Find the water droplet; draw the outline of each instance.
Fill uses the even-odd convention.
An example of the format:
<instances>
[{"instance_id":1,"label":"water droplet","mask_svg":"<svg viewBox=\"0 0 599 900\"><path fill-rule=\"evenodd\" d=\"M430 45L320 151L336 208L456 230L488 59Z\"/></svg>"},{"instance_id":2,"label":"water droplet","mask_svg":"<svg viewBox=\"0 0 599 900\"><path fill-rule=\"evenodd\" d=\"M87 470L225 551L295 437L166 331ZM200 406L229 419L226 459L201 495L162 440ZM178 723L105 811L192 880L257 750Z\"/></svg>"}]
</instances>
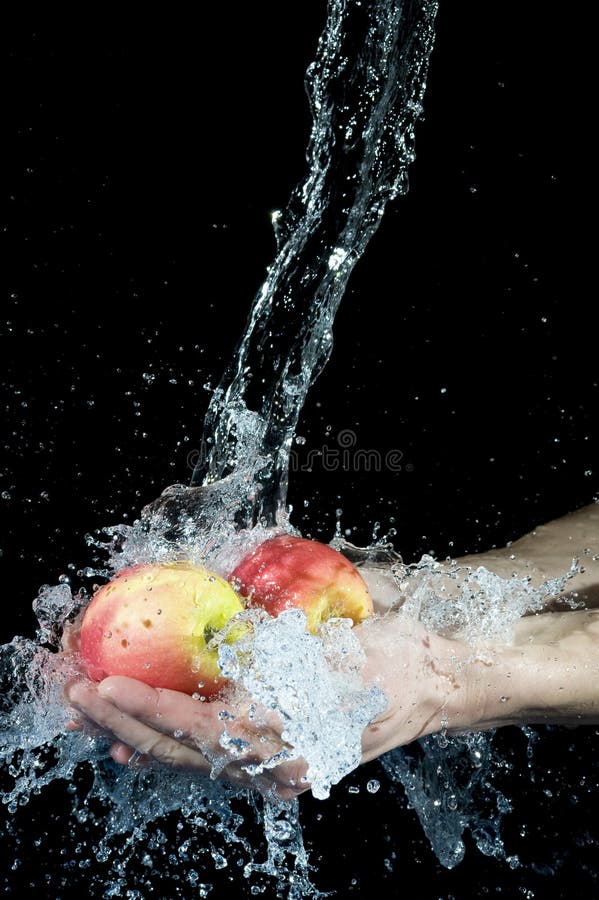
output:
<instances>
[{"instance_id":1,"label":"water droplet","mask_svg":"<svg viewBox=\"0 0 599 900\"><path fill-rule=\"evenodd\" d=\"M294 829L291 823L285 819L279 819L272 823L272 832L277 840L288 840L292 838L294 833Z\"/></svg>"},{"instance_id":2,"label":"water droplet","mask_svg":"<svg viewBox=\"0 0 599 900\"><path fill-rule=\"evenodd\" d=\"M366 786L369 793L373 794L377 793L380 788L380 783L377 779L372 779L368 781Z\"/></svg>"},{"instance_id":3,"label":"water droplet","mask_svg":"<svg viewBox=\"0 0 599 900\"><path fill-rule=\"evenodd\" d=\"M337 271L348 256L348 251L340 247L334 249L333 253L329 257L328 264L331 271Z\"/></svg>"}]
</instances>

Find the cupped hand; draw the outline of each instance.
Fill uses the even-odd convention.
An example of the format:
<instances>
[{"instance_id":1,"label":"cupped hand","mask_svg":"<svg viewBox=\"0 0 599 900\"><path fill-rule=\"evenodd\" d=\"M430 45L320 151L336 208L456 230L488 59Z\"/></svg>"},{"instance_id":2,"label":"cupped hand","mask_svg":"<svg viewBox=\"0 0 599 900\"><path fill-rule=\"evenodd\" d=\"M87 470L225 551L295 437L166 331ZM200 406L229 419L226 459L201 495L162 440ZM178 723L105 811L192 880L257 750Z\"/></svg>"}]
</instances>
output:
<instances>
[{"instance_id":1,"label":"cupped hand","mask_svg":"<svg viewBox=\"0 0 599 900\"><path fill-rule=\"evenodd\" d=\"M111 757L119 764L142 767L155 761L173 768L195 770L212 777L221 777L236 785L259 789L266 794L273 793L281 799L291 799L310 788L306 778L307 765L303 759L294 758L293 748L281 740L282 726L278 715L267 710L238 689L227 699L204 702L187 694L162 688L153 688L140 681L122 676L111 676L97 684L83 678L70 683L65 690L67 700L81 714L68 725L69 730L80 730L91 722L116 738L110 749ZM80 645L82 614L75 622L66 624L62 636L62 652L78 653Z\"/></svg>"},{"instance_id":2,"label":"cupped hand","mask_svg":"<svg viewBox=\"0 0 599 900\"><path fill-rule=\"evenodd\" d=\"M142 765L153 760L173 768L197 770L213 777L220 776L237 785L258 788L264 793L274 791L281 799L290 799L308 789L306 761L294 758L293 749L281 739L282 725L278 715L255 703L250 696L237 689L229 698L205 702L180 692L152 687L125 676L111 676L96 684L83 680L72 683L67 690L68 701L87 718L115 737L110 754L119 764ZM362 763L447 725L454 728L458 723L453 713L464 696L464 687L456 674L456 643L429 633L421 624L395 611L373 618L354 629L366 656L361 676L366 686L378 686L387 698L387 710L368 725L362 736Z\"/></svg>"}]
</instances>

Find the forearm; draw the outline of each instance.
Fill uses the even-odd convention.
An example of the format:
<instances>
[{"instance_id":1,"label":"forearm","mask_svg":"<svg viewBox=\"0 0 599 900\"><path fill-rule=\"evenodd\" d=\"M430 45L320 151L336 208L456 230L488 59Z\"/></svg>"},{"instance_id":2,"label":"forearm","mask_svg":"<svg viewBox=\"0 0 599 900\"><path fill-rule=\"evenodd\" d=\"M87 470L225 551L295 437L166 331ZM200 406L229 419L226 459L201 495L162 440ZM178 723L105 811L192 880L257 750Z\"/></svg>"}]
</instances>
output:
<instances>
[{"instance_id":1,"label":"forearm","mask_svg":"<svg viewBox=\"0 0 599 900\"><path fill-rule=\"evenodd\" d=\"M560 599L573 599L587 608L599 605L599 504L591 504L558 519L537 527L533 531L504 548L463 557L456 560L457 565L472 569L481 565L503 577L529 577L536 587L548 579L559 578L569 571L574 559L578 560L581 571L568 580Z\"/></svg>"},{"instance_id":2,"label":"forearm","mask_svg":"<svg viewBox=\"0 0 599 900\"><path fill-rule=\"evenodd\" d=\"M473 730L509 724L591 724L599 722L599 611L585 611L548 613L523 619L517 625L514 643L510 646L489 648L488 655L481 653L487 665L486 671L480 671L480 663L472 661L468 677L471 683L470 704L465 716Z\"/></svg>"},{"instance_id":3,"label":"forearm","mask_svg":"<svg viewBox=\"0 0 599 900\"><path fill-rule=\"evenodd\" d=\"M507 725L546 724L567 725L599 722L599 611L571 611L566 613L546 613L521 619L517 625L514 642L508 645L490 644L474 647L460 640L445 638L429 632L418 623L399 613L392 613L375 622L361 626L361 637L367 660L364 675L367 685L378 685L387 695L388 707L384 714L366 729L363 742L363 762L419 738L446 729L448 733L465 733Z\"/></svg>"},{"instance_id":4,"label":"forearm","mask_svg":"<svg viewBox=\"0 0 599 900\"><path fill-rule=\"evenodd\" d=\"M572 570L572 563L575 558L581 571L568 579L562 591L558 589L546 608L564 608L566 601L573 600L585 608L599 606L599 504L592 504L573 513L539 527L506 547L460 557L452 561L438 563L435 571L434 588L439 597L450 601L459 594L463 582L477 567L483 567L505 579L518 578L528 580L534 588L551 579L561 579ZM410 566L396 567L394 574L389 567L367 565L360 570L372 593L377 611L381 612L401 606L411 595L418 591L422 578L429 578L429 570Z\"/></svg>"}]
</instances>

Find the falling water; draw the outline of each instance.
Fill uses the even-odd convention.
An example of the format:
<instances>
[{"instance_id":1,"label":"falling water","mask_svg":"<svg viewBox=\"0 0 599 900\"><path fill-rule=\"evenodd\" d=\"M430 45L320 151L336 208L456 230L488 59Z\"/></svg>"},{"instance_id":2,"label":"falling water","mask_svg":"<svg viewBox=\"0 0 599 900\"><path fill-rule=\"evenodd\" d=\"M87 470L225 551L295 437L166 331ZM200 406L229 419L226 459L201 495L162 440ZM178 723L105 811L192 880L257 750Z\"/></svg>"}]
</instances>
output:
<instances>
[{"instance_id":1,"label":"falling water","mask_svg":"<svg viewBox=\"0 0 599 900\"><path fill-rule=\"evenodd\" d=\"M437 0L330 0L326 27L319 41L317 57L307 71L306 84L313 120L307 155L308 173L293 193L285 211L272 213L278 251L251 309L248 323L235 355L212 399L206 418L203 444L210 451L194 471L193 484L217 482L253 457L256 461L254 477L250 479L254 493L247 499L240 522L248 526L260 520L272 525L285 515L289 456L298 418L309 389L331 354L333 321L351 273L381 221L387 202L407 190L407 169L414 158L415 124L421 114Z\"/></svg>"}]
</instances>

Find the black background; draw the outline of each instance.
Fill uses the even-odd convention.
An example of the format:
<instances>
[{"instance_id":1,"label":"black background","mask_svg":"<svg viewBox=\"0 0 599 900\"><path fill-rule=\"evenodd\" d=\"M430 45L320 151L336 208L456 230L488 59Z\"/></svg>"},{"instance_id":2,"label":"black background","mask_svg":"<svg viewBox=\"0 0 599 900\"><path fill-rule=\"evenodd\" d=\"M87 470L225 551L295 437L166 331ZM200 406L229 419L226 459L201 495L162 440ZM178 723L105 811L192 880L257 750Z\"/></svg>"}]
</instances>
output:
<instances>
[{"instance_id":1,"label":"black background","mask_svg":"<svg viewBox=\"0 0 599 900\"><path fill-rule=\"evenodd\" d=\"M309 121L302 80L325 18L325 3L313 1L199 10L199 21L180 11L129 23L108 15L5 27L3 274L1 329L3 437L0 468L2 576L6 596L1 639L34 632L30 603L40 586L91 562L83 534L133 517L169 483L189 481L188 455L197 449L209 393L231 355L274 249L270 212L282 206L302 174ZM333 359L311 392L298 430L308 441L298 452L338 447L337 434L350 428L362 450L402 451L402 471L324 471L322 464L291 475L292 520L308 535L330 540L338 507L354 541L367 544L376 522L397 529L396 547L409 561L430 550L442 558L506 543L539 523L590 501L597 495L597 376L591 264L582 220L592 179L585 157L588 105L583 20L567 19L560 5L535 2L442 2L409 195L393 204L354 274L336 322ZM410 873L421 879L421 897L563 895L575 872L587 897L595 894L596 862L581 835L592 830L593 797L578 781L592 782L594 729L545 734L536 783L531 785L520 734L509 728L517 766L506 791L517 798L507 831L510 853L519 853L527 867L514 871L469 849L464 863L451 874L438 867L400 795L348 796L345 784L325 807L306 799L307 841L323 858L321 884L345 894L396 896ZM383 866L391 841L399 856L392 874ZM326 854L332 827L338 830L334 856ZM363 785L377 763L353 779ZM561 858L552 877L541 870Z\"/></svg>"}]
</instances>

